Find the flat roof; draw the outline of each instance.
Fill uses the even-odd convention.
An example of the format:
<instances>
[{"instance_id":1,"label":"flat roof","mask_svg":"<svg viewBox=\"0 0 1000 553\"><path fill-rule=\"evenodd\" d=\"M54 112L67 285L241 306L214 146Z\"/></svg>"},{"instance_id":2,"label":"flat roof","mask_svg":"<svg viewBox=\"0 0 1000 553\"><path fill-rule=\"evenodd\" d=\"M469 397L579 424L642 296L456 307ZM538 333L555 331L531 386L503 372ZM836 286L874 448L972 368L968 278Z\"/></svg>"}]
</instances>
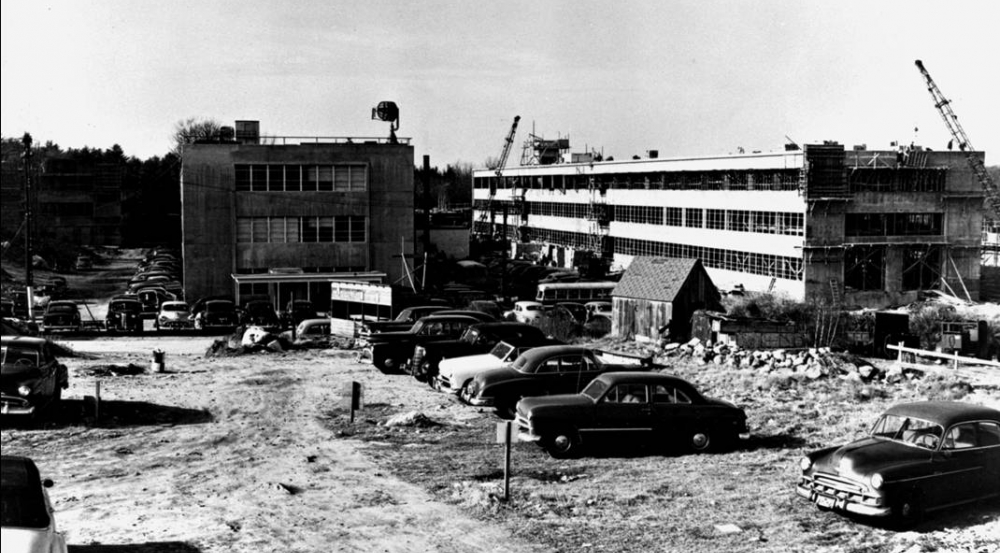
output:
<instances>
[{"instance_id":1,"label":"flat roof","mask_svg":"<svg viewBox=\"0 0 1000 553\"><path fill-rule=\"evenodd\" d=\"M387 277L386 273L374 271L367 271L363 272L343 272L321 273L261 273L245 274L233 273L230 277L239 284L244 283L299 283L345 281L355 281L381 283Z\"/></svg>"}]
</instances>

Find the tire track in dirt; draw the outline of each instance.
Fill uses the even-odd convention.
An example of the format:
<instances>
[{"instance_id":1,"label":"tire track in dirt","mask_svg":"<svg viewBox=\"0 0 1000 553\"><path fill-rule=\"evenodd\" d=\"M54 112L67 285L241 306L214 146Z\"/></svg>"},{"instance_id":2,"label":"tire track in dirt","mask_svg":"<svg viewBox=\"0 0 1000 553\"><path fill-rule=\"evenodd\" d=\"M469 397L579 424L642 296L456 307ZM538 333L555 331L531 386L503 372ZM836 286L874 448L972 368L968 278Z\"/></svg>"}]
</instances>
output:
<instances>
[{"instance_id":1,"label":"tire track in dirt","mask_svg":"<svg viewBox=\"0 0 1000 553\"><path fill-rule=\"evenodd\" d=\"M132 424L125 418L102 428L74 424L42 430L4 432L4 453L29 453L58 483L52 492L59 522L72 544L123 544L186 543L202 552L425 552L528 553L546 549L517 541L501 527L468 517L457 507L436 502L426 491L388 475L363 453L360 442L335 438L318 420L338 400L340 383L349 379L365 381L367 399L389 402L400 386L368 367L322 354L263 355L216 359L167 352L169 373L105 380L103 399L146 405L183 410L184 416L168 411L162 424ZM101 360L68 360L73 374L70 398L92 393L94 378L79 375L88 364L126 362L150 348L150 340L115 339L118 353L104 353ZM97 351L110 345L91 342L78 347ZM204 410L211 414L210 423L189 415Z\"/></svg>"}]
</instances>

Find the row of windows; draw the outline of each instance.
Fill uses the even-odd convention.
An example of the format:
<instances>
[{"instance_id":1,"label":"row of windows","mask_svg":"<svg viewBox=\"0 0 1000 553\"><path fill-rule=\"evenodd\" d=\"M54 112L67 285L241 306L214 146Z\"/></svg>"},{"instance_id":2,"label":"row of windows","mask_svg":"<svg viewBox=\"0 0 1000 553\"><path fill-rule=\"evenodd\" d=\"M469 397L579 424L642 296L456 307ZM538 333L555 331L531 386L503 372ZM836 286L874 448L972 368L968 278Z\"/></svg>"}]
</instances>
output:
<instances>
[{"instance_id":1,"label":"row of windows","mask_svg":"<svg viewBox=\"0 0 1000 553\"><path fill-rule=\"evenodd\" d=\"M325 216L311 217L245 217L237 218L237 243L357 243L366 242L366 216Z\"/></svg>"},{"instance_id":2,"label":"row of windows","mask_svg":"<svg viewBox=\"0 0 1000 553\"><path fill-rule=\"evenodd\" d=\"M804 235L804 214L800 213L710 209L627 205L613 205L614 221L658 225L677 226L769 234L777 234L799 236ZM589 204L575 204L551 202L526 202L525 206L530 214L581 219L593 218ZM493 201L493 209L502 210L502 205L507 205L511 215L516 214L513 202L505 201ZM476 200L474 207L479 210L486 210L487 200Z\"/></svg>"},{"instance_id":3,"label":"row of windows","mask_svg":"<svg viewBox=\"0 0 1000 553\"><path fill-rule=\"evenodd\" d=\"M846 215L845 222L845 233L849 236L934 236L942 234L942 223L943 215L939 213L851 213Z\"/></svg>"},{"instance_id":4,"label":"row of windows","mask_svg":"<svg viewBox=\"0 0 1000 553\"><path fill-rule=\"evenodd\" d=\"M655 241L616 237L612 239L613 252L618 254L683 258L699 258L706 267L770 276L791 280L803 280L802 259L775 255ZM577 249L592 249L594 244L591 236L587 234L546 229L531 229L531 239L560 245ZM501 228L501 233L511 237L511 228L505 234Z\"/></svg>"},{"instance_id":5,"label":"row of windows","mask_svg":"<svg viewBox=\"0 0 1000 553\"><path fill-rule=\"evenodd\" d=\"M776 169L775 170L687 171L608 174L590 175L571 174L560 175L510 176L484 176L474 178L474 188L484 189L582 190L595 189L603 191L610 189L678 190L683 189L708 190L797 190L799 185L799 169Z\"/></svg>"},{"instance_id":6,"label":"row of windows","mask_svg":"<svg viewBox=\"0 0 1000 553\"><path fill-rule=\"evenodd\" d=\"M238 164L234 166L236 191L280 192L299 191L305 192L324 191L350 192L365 191L367 187L367 165L308 165L262 164Z\"/></svg>"},{"instance_id":7,"label":"row of windows","mask_svg":"<svg viewBox=\"0 0 1000 553\"><path fill-rule=\"evenodd\" d=\"M802 259L754 252L747 252L690 245L659 242L626 238L615 238L615 252L620 254L685 258L699 258L706 267L729 270L739 272L769 276L791 280L803 280Z\"/></svg>"}]
</instances>

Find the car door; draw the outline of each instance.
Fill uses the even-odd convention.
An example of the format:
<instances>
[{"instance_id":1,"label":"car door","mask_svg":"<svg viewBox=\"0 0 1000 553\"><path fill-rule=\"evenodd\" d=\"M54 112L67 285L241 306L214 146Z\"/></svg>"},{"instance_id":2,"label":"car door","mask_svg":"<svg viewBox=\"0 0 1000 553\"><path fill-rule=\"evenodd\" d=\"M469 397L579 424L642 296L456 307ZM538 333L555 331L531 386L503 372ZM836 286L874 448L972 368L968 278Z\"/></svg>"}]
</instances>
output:
<instances>
[{"instance_id":1,"label":"car door","mask_svg":"<svg viewBox=\"0 0 1000 553\"><path fill-rule=\"evenodd\" d=\"M929 480L925 494L928 508L964 501L979 496L981 487L987 483L986 476L987 470L985 465L988 460L986 448L979 447L976 422L967 422L954 425L945 433L939 450L933 457L932 461L934 477Z\"/></svg>"},{"instance_id":2,"label":"car door","mask_svg":"<svg viewBox=\"0 0 1000 553\"><path fill-rule=\"evenodd\" d=\"M980 490L982 495L1000 494L1000 423L993 421L984 421L977 423L977 439L979 447L983 450L984 458L984 485Z\"/></svg>"},{"instance_id":3,"label":"car door","mask_svg":"<svg viewBox=\"0 0 1000 553\"><path fill-rule=\"evenodd\" d=\"M656 434L670 441L682 440L686 442L687 435L695 430L699 422L699 410L685 391L669 384L657 384L651 387L651 414L653 430Z\"/></svg>"},{"instance_id":4,"label":"car door","mask_svg":"<svg viewBox=\"0 0 1000 553\"><path fill-rule=\"evenodd\" d=\"M642 383L619 383L607 391L595 407L596 415L594 421L595 431L611 437L643 441L647 440L653 429L653 413L647 386Z\"/></svg>"}]
</instances>

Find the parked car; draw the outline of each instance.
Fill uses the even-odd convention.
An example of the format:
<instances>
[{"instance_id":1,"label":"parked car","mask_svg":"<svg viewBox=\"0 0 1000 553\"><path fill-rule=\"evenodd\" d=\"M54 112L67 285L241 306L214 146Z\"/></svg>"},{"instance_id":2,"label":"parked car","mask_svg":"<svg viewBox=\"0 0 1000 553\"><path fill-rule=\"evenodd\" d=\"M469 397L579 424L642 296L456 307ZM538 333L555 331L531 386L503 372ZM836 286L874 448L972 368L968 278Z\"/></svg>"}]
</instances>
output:
<instances>
[{"instance_id":1,"label":"parked car","mask_svg":"<svg viewBox=\"0 0 1000 553\"><path fill-rule=\"evenodd\" d=\"M56 359L50 342L41 338L18 336L2 336L0 341L0 412L5 415L32 415L43 408L59 400L64 389L68 388L68 369Z\"/></svg>"},{"instance_id":2,"label":"parked car","mask_svg":"<svg viewBox=\"0 0 1000 553\"><path fill-rule=\"evenodd\" d=\"M297 342L322 342L331 340L331 332L330 319L326 318L303 319L294 330L294 339L291 331L286 331L281 335L290 340L294 340Z\"/></svg>"},{"instance_id":3,"label":"parked car","mask_svg":"<svg viewBox=\"0 0 1000 553\"><path fill-rule=\"evenodd\" d=\"M169 301L175 301L178 299L173 294L168 292L162 287L158 286L141 288L135 292L143 306L142 314L144 318L148 318L155 319L160 310L162 303Z\"/></svg>"},{"instance_id":4,"label":"parked car","mask_svg":"<svg viewBox=\"0 0 1000 553\"><path fill-rule=\"evenodd\" d=\"M112 299L109 304L105 321L106 329L110 332L140 332L143 328L142 319L141 315L142 309L142 304L137 298L119 298L117 299Z\"/></svg>"},{"instance_id":5,"label":"parked car","mask_svg":"<svg viewBox=\"0 0 1000 553\"><path fill-rule=\"evenodd\" d=\"M240 314L240 324L247 326L258 326L267 330L276 330L281 326L279 318L270 302L265 300L254 300L245 303Z\"/></svg>"},{"instance_id":6,"label":"parked car","mask_svg":"<svg viewBox=\"0 0 1000 553\"><path fill-rule=\"evenodd\" d=\"M432 314L421 319L414 323L410 330L402 332L384 332L370 335L365 346L366 355L379 370L386 372L395 372L405 366L416 345L438 340L445 340L457 338L468 327L481 321L468 315L450 315Z\"/></svg>"},{"instance_id":7,"label":"parked car","mask_svg":"<svg viewBox=\"0 0 1000 553\"><path fill-rule=\"evenodd\" d=\"M588 313L584 304L573 302L561 302L554 305L554 310L564 310L570 314L576 323L583 324L586 322Z\"/></svg>"},{"instance_id":8,"label":"parked car","mask_svg":"<svg viewBox=\"0 0 1000 553\"><path fill-rule=\"evenodd\" d=\"M469 396L468 388L477 374L512 363L516 358L529 349L545 345L559 345L559 340L546 338L539 342L529 340L515 344L504 342L497 343L488 354L472 355L441 360L438 365L438 374L434 381L434 388L440 391L458 395L460 399L465 398Z\"/></svg>"},{"instance_id":9,"label":"parked car","mask_svg":"<svg viewBox=\"0 0 1000 553\"><path fill-rule=\"evenodd\" d=\"M587 313L587 320L589 321L598 316L606 318L610 320L612 317L612 306L611 302L605 301L593 301L591 302L587 302L584 306Z\"/></svg>"},{"instance_id":10,"label":"parked car","mask_svg":"<svg viewBox=\"0 0 1000 553\"><path fill-rule=\"evenodd\" d=\"M0 460L0 480L3 486L2 505L2 519L0 519L0 538L4 553L67 553L67 545L64 538L57 530L52 505L46 489L54 485L50 479L42 479L35 463L28 457L1 455Z\"/></svg>"},{"instance_id":11,"label":"parked car","mask_svg":"<svg viewBox=\"0 0 1000 553\"><path fill-rule=\"evenodd\" d=\"M447 306L439 305L410 306L401 310L392 321L367 321L363 323L360 332L361 335L368 335L380 332L405 331L410 329L417 320L432 313L449 309Z\"/></svg>"},{"instance_id":12,"label":"parked car","mask_svg":"<svg viewBox=\"0 0 1000 553\"><path fill-rule=\"evenodd\" d=\"M655 367L650 358L629 357L605 352L584 346L556 345L533 348L524 352L510 365L477 374L466 390L467 396L462 396L466 402L475 406L493 406L501 417L514 418L517 401L525 397L579 392L596 377L603 373L633 370L649 370Z\"/></svg>"},{"instance_id":13,"label":"parked car","mask_svg":"<svg viewBox=\"0 0 1000 553\"><path fill-rule=\"evenodd\" d=\"M235 327L238 323L237 315L234 303L227 300L211 300L204 303L204 309L197 314L194 319L194 326L198 329L230 329Z\"/></svg>"},{"instance_id":14,"label":"parked car","mask_svg":"<svg viewBox=\"0 0 1000 553\"><path fill-rule=\"evenodd\" d=\"M512 319L518 322L525 323L530 323L541 318L544 312L543 304L535 301L516 301L512 310L506 314L508 319Z\"/></svg>"},{"instance_id":15,"label":"parked car","mask_svg":"<svg viewBox=\"0 0 1000 553\"><path fill-rule=\"evenodd\" d=\"M501 322L475 324L465 329L461 336L456 339L431 342L419 345L414 348L408 368L410 373L419 380L433 383L438 373L438 364L443 359L459 357L488 352L500 341L514 342L533 341L539 343L547 338L540 328L527 324L507 321Z\"/></svg>"},{"instance_id":16,"label":"parked car","mask_svg":"<svg viewBox=\"0 0 1000 553\"><path fill-rule=\"evenodd\" d=\"M646 444L662 446L679 446L698 452L730 449L747 430L745 411L728 402L705 397L686 381L666 374L646 372L610 372L598 376L579 393L525 398L517 404L515 420L519 431L519 440L537 442L554 457L560 458L574 455L590 443L617 440L634 444Z\"/></svg>"},{"instance_id":17,"label":"parked car","mask_svg":"<svg viewBox=\"0 0 1000 553\"><path fill-rule=\"evenodd\" d=\"M165 301L161 305L155 321L156 329L191 329L194 325L194 321L188 303L181 301Z\"/></svg>"},{"instance_id":18,"label":"parked car","mask_svg":"<svg viewBox=\"0 0 1000 553\"><path fill-rule=\"evenodd\" d=\"M811 453L800 460L801 473L796 489L799 495L813 502L821 509L842 511L874 517L889 517L901 525L911 525L925 513L958 504L1000 495L1000 410L965 403L926 401L896 405L890 408L876 421L868 436L845 445L829 447Z\"/></svg>"},{"instance_id":19,"label":"parked car","mask_svg":"<svg viewBox=\"0 0 1000 553\"><path fill-rule=\"evenodd\" d=\"M43 316L42 327L46 332L65 331L78 331L82 326L82 322L80 312L76 303L72 301L57 300L49 302L46 308Z\"/></svg>"}]
</instances>

